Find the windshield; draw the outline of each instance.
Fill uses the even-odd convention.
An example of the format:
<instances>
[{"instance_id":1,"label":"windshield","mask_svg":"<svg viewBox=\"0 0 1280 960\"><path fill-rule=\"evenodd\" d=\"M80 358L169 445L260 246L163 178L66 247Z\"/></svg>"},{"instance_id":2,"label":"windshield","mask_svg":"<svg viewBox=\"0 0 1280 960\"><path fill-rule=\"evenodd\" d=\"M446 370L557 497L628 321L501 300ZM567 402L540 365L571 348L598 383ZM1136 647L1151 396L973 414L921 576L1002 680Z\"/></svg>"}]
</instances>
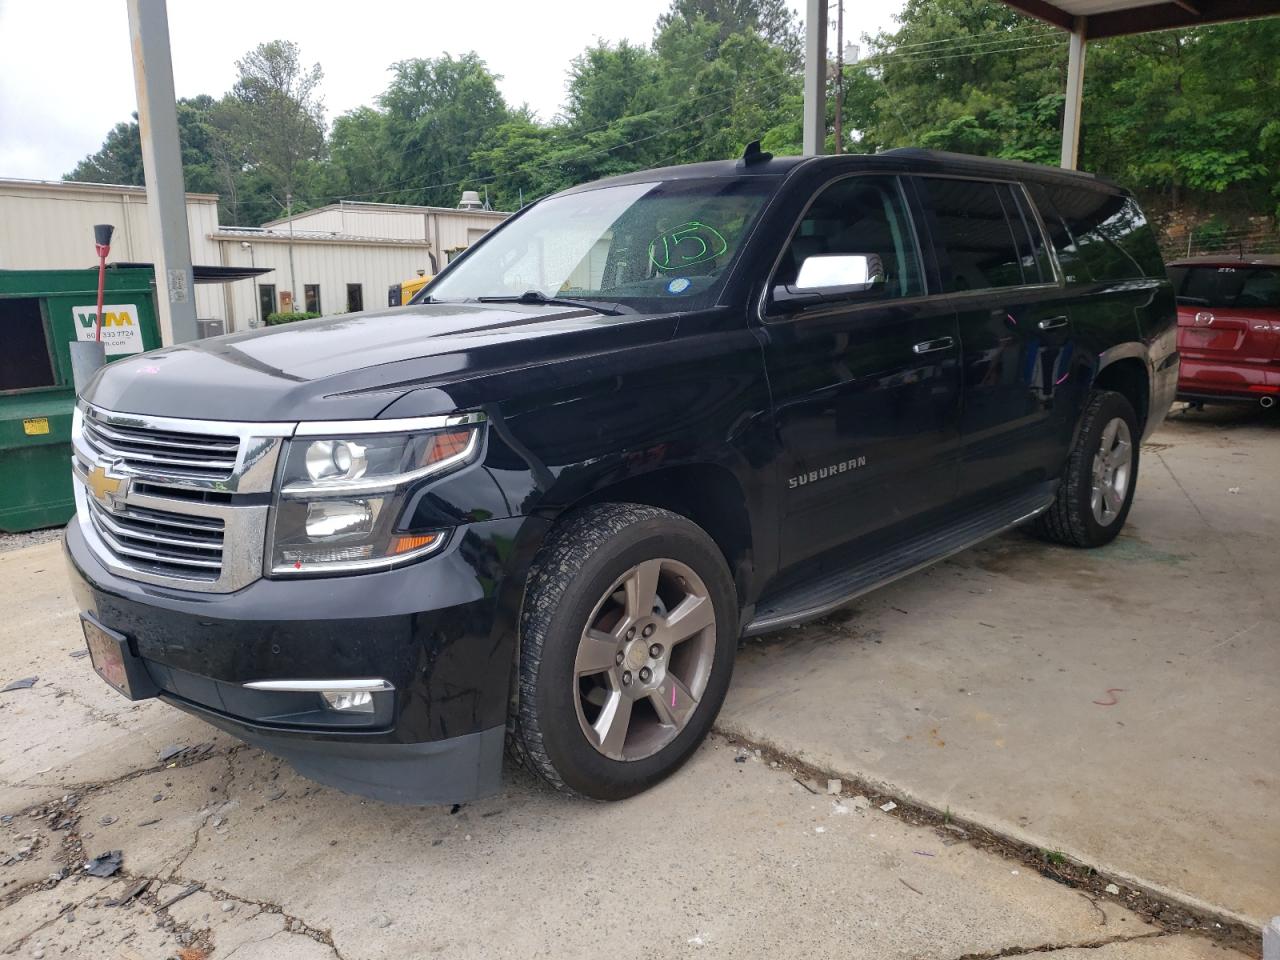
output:
<instances>
[{"instance_id":1,"label":"windshield","mask_svg":"<svg viewBox=\"0 0 1280 960\"><path fill-rule=\"evenodd\" d=\"M608 187L546 199L490 236L479 248L449 269L424 292L433 300L465 300L492 297L518 297L531 292L546 298L579 299L615 303L643 311L702 306L713 304L752 224L774 186L771 178L719 178L641 183Z\"/></svg>"},{"instance_id":2,"label":"windshield","mask_svg":"<svg viewBox=\"0 0 1280 960\"><path fill-rule=\"evenodd\" d=\"M1244 309L1249 308L1280 308L1280 268L1243 266L1198 266L1194 267L1170 267L1168 271L1179 302L1191 306Z\"/></svg>"}]
</instances>

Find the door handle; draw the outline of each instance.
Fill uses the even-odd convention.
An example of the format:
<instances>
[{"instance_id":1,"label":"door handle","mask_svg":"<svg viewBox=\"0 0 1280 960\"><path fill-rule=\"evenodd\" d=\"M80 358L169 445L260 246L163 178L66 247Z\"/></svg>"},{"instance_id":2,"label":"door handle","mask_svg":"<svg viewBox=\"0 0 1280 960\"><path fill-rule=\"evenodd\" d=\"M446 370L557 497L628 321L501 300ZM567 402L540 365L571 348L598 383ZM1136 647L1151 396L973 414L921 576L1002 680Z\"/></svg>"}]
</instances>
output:
<instances>
[{"instance_id":1,"label":"door handle","mask_svg":"<svg viewBox=\"0 0 1280 960\"><path fill-rule=\"evenodd\" d=\"M950 348L954 345L954 338L950 336L946 336L941 338L925 341L915 344L912 349L915 354L919 355L946 350Z\"/></svg>"},{"instance_id":2,"label":"door handle","mask_svg":"<svg viewBox=\"0 0 1280 960\"><path fill-rule=\"evenodd\" d=\"M1047 318L1040 321L1038 325L1040 329L1045 331L1059 328L1067 326L1068 322L1068 316L1056 316L1058 317Z\"/></svg>"}]
</instances>

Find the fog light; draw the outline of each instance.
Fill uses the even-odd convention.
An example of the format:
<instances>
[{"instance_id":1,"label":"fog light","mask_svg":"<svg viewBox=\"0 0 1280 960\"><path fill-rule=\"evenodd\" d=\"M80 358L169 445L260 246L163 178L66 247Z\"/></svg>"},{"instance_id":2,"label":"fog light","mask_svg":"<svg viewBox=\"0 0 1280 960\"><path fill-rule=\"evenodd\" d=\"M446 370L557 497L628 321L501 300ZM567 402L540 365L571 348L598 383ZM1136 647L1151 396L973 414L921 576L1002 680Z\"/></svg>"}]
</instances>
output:
<instances>
[{"instance_id":1,"label":"fog light","mask_svg":"<svg viewBox=\"0 0 1280 960\"><path fill-rule=\"evenodd\" d=\"M335 711L351 713L373 713L374 707L372 693L367 691L322 691L321 694L329 708Z\"/></svg>"}]
</instances>

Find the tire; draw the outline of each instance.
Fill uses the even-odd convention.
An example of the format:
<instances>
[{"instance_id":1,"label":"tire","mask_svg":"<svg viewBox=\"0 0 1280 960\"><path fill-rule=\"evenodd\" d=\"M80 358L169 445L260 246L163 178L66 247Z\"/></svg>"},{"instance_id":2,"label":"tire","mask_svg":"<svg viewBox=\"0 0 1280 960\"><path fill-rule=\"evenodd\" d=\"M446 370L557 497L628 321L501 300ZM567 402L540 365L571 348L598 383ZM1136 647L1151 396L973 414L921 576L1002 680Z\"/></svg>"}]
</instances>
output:
<instances>
[{"instance_id":1,"label":"tire","mask_svg":"<svg viewBox=\"0 0 1280 960\"><path fill-rule=\"evenodd\" d=\"M610 503L588 506L555 529L534 560L522 608L519 696L509 743L518 760L560 791L597 800L618 800L640 793L680 768L707 735L728 691L738 638L738 604L733 580L718 546L701 528L677 514L645 505ZM650 602L643 599L649 581L657 585ZM684 630L694 630L689 637L676 639Z\"/></svg>"},{"instance_id":2,"label":"tire","mask_svg":"<svg viewBox=\"0 0 1280 960\"><path fill-rule=\"evenodd\" d=\"M1115 391L1094 391L1089 399L1076 443L1068 459L1056 498L1052 505L1034 521L1033 532L1044 539L1071 546L1085 548L1099 547L1111 542L1124 526L1132 503L1138 475L1141 434L1136 413L1128 399ZM1118 439L1127 435L1127 472L1122 493L1105 483L1110 469L1113 482L1118 475ZM1100 471L1102 484L1111 494L1101 493L1103 508L1100 515L1095 497L1095 470ZM1102 454L1104 441L1110 446L1110 460ZM1116 420L1123 423L1123 428L1116 429Z\"/></svg>"}]
</instances>

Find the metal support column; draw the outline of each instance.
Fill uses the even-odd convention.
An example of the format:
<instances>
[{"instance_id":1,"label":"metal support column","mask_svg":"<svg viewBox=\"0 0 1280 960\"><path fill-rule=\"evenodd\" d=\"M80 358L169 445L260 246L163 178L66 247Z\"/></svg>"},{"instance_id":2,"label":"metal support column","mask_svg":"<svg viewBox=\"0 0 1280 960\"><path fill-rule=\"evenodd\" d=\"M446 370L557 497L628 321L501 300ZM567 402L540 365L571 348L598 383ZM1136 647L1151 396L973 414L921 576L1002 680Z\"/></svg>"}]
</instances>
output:
<instances>
[{"instance_id":1,"label":"metal support column","mask_svg":"<svg viewBox=\"0 0 1280 960\"><path fill-rule=\"evenodd\" d=\"M806 33L804 75L803 140L803 152L807 155L818 155L824 152L825 145L828 8L828 0L806 0Z\"/></svg>"},{"instance_id":2,"label":"metal support column","mask_svg":"<svg viewBox=\"0 0 1280 960\"><path fill-rule=\"evenodd\" d=\"M1078 162L1082 99L1087 39L1086 34L1088 20L1084 17L1076 17L1069 41L1069 60L1066 86L1061 155L1061 168L1075 170Z\"/></svg>"},{"instance_id":3,"label":"metal support column","mask_svg":"<svg viewBox=\"0 0 1280 960\"><path fill-rule=\"evenodd\" d=\"M166 4L165 0L127 0L142 150L157 287L157 302L162 340L166 344L190 341L198 338L183 172L181 159Z\"/></svg>"}]
</instances>

